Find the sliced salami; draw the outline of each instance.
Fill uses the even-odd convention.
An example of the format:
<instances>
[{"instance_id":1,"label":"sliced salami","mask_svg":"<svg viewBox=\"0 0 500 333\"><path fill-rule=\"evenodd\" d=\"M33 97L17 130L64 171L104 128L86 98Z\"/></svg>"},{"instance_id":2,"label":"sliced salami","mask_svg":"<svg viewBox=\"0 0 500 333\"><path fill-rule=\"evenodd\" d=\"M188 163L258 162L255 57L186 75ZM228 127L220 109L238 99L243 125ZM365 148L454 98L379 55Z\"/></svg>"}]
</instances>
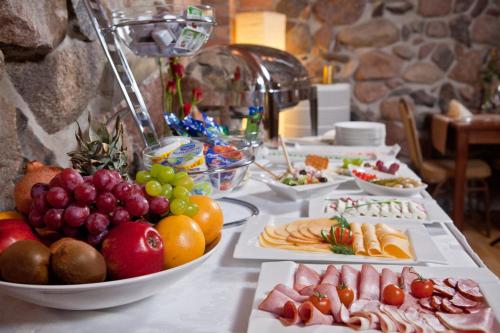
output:
<instances>
[{"instance_id":1,"label":"sliced salami","mask_svg":"<svg viewBox=\"0 0 500 333\"><path fill-rule=\"evenodd\" d=\"M418 300L419 304L424 308L428 310L432 310L436 309L432 306L431 302L431 298L423 298Z\"/></svg>"},{"instance_id":2,"label":"sliced salami","mask_svg":"<svg viewBox=\"0 0 500 333\"><path fill-rule=\"evenodd\" d=\"M434 293L442 297L451 298L456 294L456 293L455 289L449 287L444 285L434 285Z\"/></svg>"},{"instance_id":3,"label":"sliced salami","mask_svg":"<svg viewBox=\"0 0 500 333\"><path fill-rule=\"evenodd\" d=\"M441 307L442 302L442 298L438 296L432 296L431 299L431 305L435 310L439 311Z\"/></svg>"},{"instance_id":4,"label":"sliced salami","mask_svg":"<svg viewBox=\"0 0 500 333\"><path fill-rule=\"evenodd\" d=\"M470 289L468 289L460 288L460 282L456 285L459 287L457 287L460 293L467 298L472 300L475 301L480 301L484 300L484 296L481 292L479 288L480 287L474 287Z\"/></svg>"},{"instance_id":5,"label":"sliced salami","mask_svg":"<svg viewBox=\"0 0 500 333\"><path fill-rule=\"evenodd\" d=\"M446 278L444 281L446 285L452 288L456 288L457 286L458 280L453 278Z\"/></svg>"}]
</instances>

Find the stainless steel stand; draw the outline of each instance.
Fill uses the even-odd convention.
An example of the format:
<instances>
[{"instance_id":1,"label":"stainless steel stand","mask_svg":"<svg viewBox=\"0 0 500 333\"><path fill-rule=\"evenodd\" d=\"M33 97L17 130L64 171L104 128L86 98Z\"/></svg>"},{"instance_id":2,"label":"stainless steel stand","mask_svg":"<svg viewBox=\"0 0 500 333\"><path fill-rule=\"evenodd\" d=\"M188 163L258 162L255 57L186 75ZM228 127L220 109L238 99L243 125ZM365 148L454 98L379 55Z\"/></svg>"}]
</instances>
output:
<instances>
[{"instance_id":1,"label":"stainless steel stand","mask_svg":"<svg viewBox=\"0 0 500 333\"><path fill-rule=\"evenodd\" d=\"M108 19L104 8L99 0L84 0L85 6L88 12L93 26L121 90L126 103L131 112L138 127L143 137L144 142L146 146L154 144L158 142L158 136L140 91L127 61L126 57L110 21Z\"/></svg>"}]
</instances>

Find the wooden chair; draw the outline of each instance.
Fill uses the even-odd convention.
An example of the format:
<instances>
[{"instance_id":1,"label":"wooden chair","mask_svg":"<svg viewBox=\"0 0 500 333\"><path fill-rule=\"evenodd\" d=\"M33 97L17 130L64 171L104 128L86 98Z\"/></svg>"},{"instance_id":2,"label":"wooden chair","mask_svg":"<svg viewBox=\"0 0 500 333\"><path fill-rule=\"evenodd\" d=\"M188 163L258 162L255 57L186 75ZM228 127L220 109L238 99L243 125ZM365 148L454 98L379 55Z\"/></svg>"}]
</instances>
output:
<instances>
[{"instance_id":1,"label":"wooden chair","mask_svg":"<svg viewBox=\"0 0 500 333\"><path fill-rule=\"evenodd\" d=\"M410 157L420 176L425 182L434 187L431 194L434 198L443 192L444 188L454 176L455 172L455 160L447 159L424 160L422 154L413 114L406 100L401 99L399 105L400 116L405 128ZM492 173L490 166L484 161L477 159L472 159L467 162L466 176L467 180L466 189L467 193L479 192L483 193L486 218L486 231L488 238L491 232L490 215L490 198L488 184L486 180Z\"/></svg>"}]
</instances>

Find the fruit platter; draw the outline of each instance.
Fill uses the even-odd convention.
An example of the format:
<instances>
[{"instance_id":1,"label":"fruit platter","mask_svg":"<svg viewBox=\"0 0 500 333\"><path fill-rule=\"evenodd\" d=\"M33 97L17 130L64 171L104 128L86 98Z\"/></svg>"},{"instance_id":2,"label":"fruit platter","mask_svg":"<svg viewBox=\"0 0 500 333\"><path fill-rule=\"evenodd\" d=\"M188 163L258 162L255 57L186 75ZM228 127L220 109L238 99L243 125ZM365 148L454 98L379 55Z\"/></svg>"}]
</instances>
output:
<instances>
[{"instance_id":1,"label":"fruit platter","mask_svg":"<svg viewBox=\"0 0 500 333\"><path fill-rule=\"evenodd\" d=\"M208 258L220 242L223 223L223 213L217 202L208 196L197 194L197 185L192 177L181 168L155 163L130 178L121 122L118 118L113 132L108 132L105 126L92 124L87 132L77 131L78 149L67 154L73 167L48 166L38 161L27 162L24 176L19 179L14 189L16 210L0 213L0 291L27 301L46 306L67 309L94 309L125 304L150 296L173 284ZM78 294L78 301L74 301L74 294Z\"/></svg>"}]
</instances>

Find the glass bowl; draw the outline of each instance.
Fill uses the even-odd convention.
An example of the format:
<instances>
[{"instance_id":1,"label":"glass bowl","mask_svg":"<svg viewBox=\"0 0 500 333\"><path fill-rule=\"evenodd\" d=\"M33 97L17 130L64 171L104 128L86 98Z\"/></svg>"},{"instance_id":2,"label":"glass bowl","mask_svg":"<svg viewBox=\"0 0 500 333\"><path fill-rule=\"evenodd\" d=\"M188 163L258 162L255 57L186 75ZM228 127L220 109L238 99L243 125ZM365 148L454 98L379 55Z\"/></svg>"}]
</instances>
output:
<instances>
[{"instance_id":1,"label":"glass bowl","mask_svg":"<svg viewBox=\"0 0 500 333\"><path fill-rule=\"evenodd\" d=\"M119 6L112 10L112 25L111 30L115 31L120 40L134 53L139 56L156 57L188 56L196 53L208 40L212 32L215 23L213 7L208 5L189 5L175 4L170 1L165 1L161 3L150 1L138 1L129 7Z\"/></svg>"}]
</instances>

